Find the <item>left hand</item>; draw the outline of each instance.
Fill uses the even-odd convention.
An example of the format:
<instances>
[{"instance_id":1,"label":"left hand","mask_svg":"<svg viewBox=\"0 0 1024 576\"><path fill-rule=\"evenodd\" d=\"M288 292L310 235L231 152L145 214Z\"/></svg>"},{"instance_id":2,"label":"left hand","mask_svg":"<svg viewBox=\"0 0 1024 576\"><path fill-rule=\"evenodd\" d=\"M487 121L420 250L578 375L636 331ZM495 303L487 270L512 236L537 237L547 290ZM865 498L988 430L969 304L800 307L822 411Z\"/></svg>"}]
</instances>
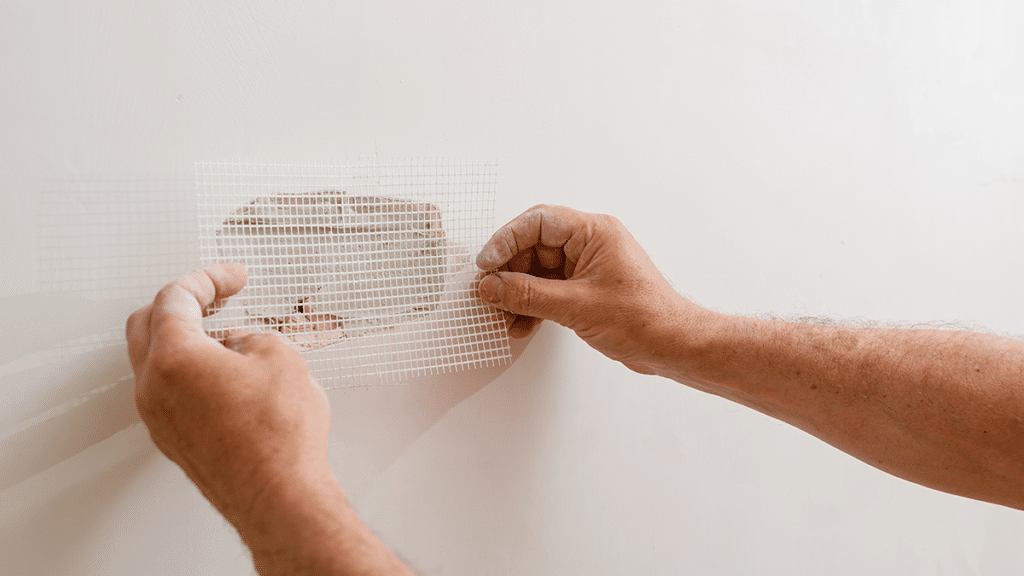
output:
<instances>
[{"instance_id":1,"label":"left hand","mask_svg":"<svg viewBox=\"0 0 1024 576\"><path fill-rule=\"evenodd\" d=\"M246 270L237 264L219 264L192 271L161 290L153 303L134 313L127 322L128 348L136 378L136 404L156 446L181 468L218 510L240 530L262 506L271 508L274 499L297 486L314 490L339 491L328 461L329 406L325 393L313 378L304 359L275 335L234 332L222 343L204 333L201 319L215 305L239 291L246 284Z\"/></svg>"}]
</instances>

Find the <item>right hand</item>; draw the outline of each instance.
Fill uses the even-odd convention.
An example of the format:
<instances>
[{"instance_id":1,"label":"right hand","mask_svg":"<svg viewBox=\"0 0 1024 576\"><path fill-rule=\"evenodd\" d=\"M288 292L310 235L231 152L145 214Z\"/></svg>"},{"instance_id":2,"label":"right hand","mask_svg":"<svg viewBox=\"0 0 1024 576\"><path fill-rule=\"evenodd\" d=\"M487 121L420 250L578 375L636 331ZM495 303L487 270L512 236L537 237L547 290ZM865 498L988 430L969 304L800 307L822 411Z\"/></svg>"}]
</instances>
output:
<instances>
[{"instance_id":1,"label":"right hand","mask_svg":"<svg viewBox=\"0 0 1024 576\"><path fill-rule=\"evenodd\" d=\"M640 373L654 374L678 348L691 330L711 313L687 300L676 292L621 222L611 216L585 213L564 207L541 205L528 210L497 231L485 245L476 260L478 267L486 271L499 270L480 280L480 295L486 302L513 315L509 336L520 337L528 335L542 319L552 320L573 330L596 350Z\"/></svg>"}]
</instances>

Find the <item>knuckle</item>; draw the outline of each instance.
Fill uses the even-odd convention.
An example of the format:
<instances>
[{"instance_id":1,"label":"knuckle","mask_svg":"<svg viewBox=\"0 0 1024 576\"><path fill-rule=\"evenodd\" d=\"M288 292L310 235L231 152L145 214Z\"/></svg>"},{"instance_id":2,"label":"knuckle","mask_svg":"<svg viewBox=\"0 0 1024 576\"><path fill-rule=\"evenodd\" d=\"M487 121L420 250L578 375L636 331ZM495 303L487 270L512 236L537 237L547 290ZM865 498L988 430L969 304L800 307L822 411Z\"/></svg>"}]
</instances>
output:
<instances>
[{"instance_id":1,"label":"knuckle","mask_svg":"<svg viewBox=\"0 0 1024 576\"><path fill-rule=\"evenodd\" d=\"M570 212L574 210L565 206L556 204L542 203L543 204L538 204L529 209L528 212L538 212L547 215L555 215L559 212Z\"/></svg>"},{"instance_id":2,"label":"knuckle","mask_svg":"<svg viewBox=\"0 0 1024 576\"><path fill-rule=\"evenodd\" d=\"M617 217L606 214L597 214L597 221L604 227L615 230L621 230L625 228L622 222Z\"/></svg>"},{"instance_id":3,"label":"knuckle","mask_svg":"<svg viewBox=\"0 0 1024 576\"><path fill-rule=\"evenodd\" d=\"M282 360L286 359L292 356L301 358L301 355L286 342L287 337L278 332L274 331L272 332L266 332L253 335L250 344L250 350L262 355L274 356Z\"/></svg>"},{"instance_id":4,"label":"knuckle","mask_svg":"<svg viewBox=\"0 0 1024 576\"><path fill-rule=\"evenodd\" d=\"M519 251L519 243L515 231L512 227L502 228L501 239L504 245L505 251L509 258L516 255Z\"/></svg>"},{"instance_id":5,"label":"knuckle","mask_svg":"<svg viewBox=\"0 0 1024 576\"><path fill-rule=\"evenodd\" d=\"M180 279L178 279L166 285L158 291L155 299L157 302L161 301L165 301L175 292L181 288Z\"/></svg>"},{"instance_id":6,"label":"knuckle","mask_svg":"<svg viewBox=\"0 0 1024 576\"><path fill-rule=\"evenodd\" d=\"M180 296L182 292L193 298L202 301L213 301L215 289L212 279L207 271L202 268L198 268L191 271L163 287L158 294L157 300L166 300L173 296Z\"/></svg>"},{"instance_id":7,"label":"knuckle","mask_svg":"<svg viewBox=\"0 0 1024 576\"><path fill-rule=\"evenodd\" d=\"M247 337L247 346L250 350L267 351L273 350L281 343L278 337L275 333L264 332L262 333L255 333Z\"/></svg>"},{"instance_id":8,"label":"knuckle","mask_svg":"<svg viewBox=\"0 0 1024 576\"><path fill-rule=\"evenodd\" d=\"M537 302L537 291L532 280L528 280L518 285L514 295L514 302L519 309L529 313L534 310Z\"/></svg>"},{"instance_id":9,"label":"knuckle","mask_svg":"<svg viewBox=\"0 0 1024 576\"><path fill-rule=\"evenodd\" d=\"M527 211L535 221L534 224L539 227L543 226L547 223L557 223L564 219L568 215L576 211L564 206L549 204L540 204Z\"/></svg>"},{"instance_id":10,"label":"knuckle","mask_svg":"<svg viewBox=\"0 0 1024 576\"><path fill-rule=\"evenodd\" d=\"M137 327L139 327L144 318L143 317L143 313L145 309L140 309L132 313L128 318L125 324L125 333L126 337L130 342L137 331Z\"/></svg>"},{"instance_id":11,"label":"knuckle","mask_svg":"<svg viewBox=\"0 0 1024 576\"><path fill-rule=\"evenodd\" d=\"M193 271L180 278L173 283L178 289L188 294L189 296L198 300L206 298L205 293L208 291L206 285L200 280L199 275L205 273L201 271Z\"/></svg>"},{"instance_id":12,"label":"knuckle","mask_svg":"<svg viewBox=\"0 0 1024 576\"><path fill-rule=\"evenodd\" d=\"M212 284L209 274L205 268L197 268L182 276L174 282L190 292L196 291L197 292L206 288L208 284Z\"/></svg>"},{"instance_id":13,"label":"knuckle","mask_svg":"<svg viewBox=\"0 0 1024 576\"><path fill-rule=\"evenodd\" d=\"M175 380L188 371L190 367L188 359L182 354L171 351L159 351L150 356L147 368L147 373L159 381L170 380Z\"/></svg>"},{"instance_id":14,"label":"knuckle","mask_svg":"<svg viewBox=\"0 0 1024 576\"><path fill-rule=\"evenodd\" d=\"M189 289L188 284L182 277L164 286L157 294L154 300L154 309L177 309L180 305L183 296L192 297L192 293Z\"/></svg>"}]
</instances>

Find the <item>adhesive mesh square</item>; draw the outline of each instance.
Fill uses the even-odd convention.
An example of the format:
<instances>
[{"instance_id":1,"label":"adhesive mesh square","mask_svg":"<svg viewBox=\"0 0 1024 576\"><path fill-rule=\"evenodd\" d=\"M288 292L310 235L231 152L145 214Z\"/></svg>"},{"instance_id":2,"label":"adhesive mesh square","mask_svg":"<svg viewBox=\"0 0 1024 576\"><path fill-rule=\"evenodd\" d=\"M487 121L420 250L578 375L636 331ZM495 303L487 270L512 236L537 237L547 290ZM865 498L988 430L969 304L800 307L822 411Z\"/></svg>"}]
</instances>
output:
<instances>
[{"instance_id":1,"label":"adhesive mesh square","mask_svg":"<svg viewBox=\"0 0 1024 576\"><path fill-rule=\"evenodd\" d=\"M315 376L324 388L391 383L412 377L508 363L510 354L503 316L477 297L478 272L473 259L491 233L497 166L485 163L420 162L350 165L328 163L278 164L254 162L199 162L196 168L201 263L238 262L245 265L250 275L246 287L203 323L209 333L224 334L236 329L277 333L308 360Z\"/></svg>"}]
</instances>

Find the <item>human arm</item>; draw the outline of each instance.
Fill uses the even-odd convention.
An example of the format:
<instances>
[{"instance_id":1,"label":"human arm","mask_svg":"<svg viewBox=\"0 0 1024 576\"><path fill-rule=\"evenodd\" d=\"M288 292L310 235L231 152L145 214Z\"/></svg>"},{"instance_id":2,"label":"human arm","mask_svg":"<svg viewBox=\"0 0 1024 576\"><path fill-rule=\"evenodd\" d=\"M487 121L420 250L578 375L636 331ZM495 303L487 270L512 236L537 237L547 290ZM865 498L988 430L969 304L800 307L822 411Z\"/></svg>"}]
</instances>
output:
<instances>
[{"instance_id":1,"label":"human arm","mask_svg":"<svg viewBox=\"0 0 1024 576\"><path fill-rule=\"evenodd\" d=\"M1024 509L1024 342L964 331L841 327L765 320L719 314L694 304L675 291L617 219L550 206L532 208L495 233L477 259L482 270L503 270L481 281L480 296L513 315L512 335L525 335L536 323L528 318L549 318L576 331L589 345L638 372L661 375L745 405L793 425L874 466L895 475L943 491Z\"/></svg>"},{"instance_id":2,"label":"human arm","mask_svg":"<svg viewBox=\"0 0 1024 576\"><path fill-rule=\"evenodd\" d=\"M153 303L131 315L127 324L128 350L136 377L136 404L156 446L182 469L206 497L238 531L251 552L259 574L411 574L357 518L330 469L328 454L329 406L325 394L313 378L303 358L272 334L232 333L221 343L204 333L201 323L202 316L245 286L245 269L237 265L215 265L194 271L162 289Z\"/></svg>"}]
</instances>

